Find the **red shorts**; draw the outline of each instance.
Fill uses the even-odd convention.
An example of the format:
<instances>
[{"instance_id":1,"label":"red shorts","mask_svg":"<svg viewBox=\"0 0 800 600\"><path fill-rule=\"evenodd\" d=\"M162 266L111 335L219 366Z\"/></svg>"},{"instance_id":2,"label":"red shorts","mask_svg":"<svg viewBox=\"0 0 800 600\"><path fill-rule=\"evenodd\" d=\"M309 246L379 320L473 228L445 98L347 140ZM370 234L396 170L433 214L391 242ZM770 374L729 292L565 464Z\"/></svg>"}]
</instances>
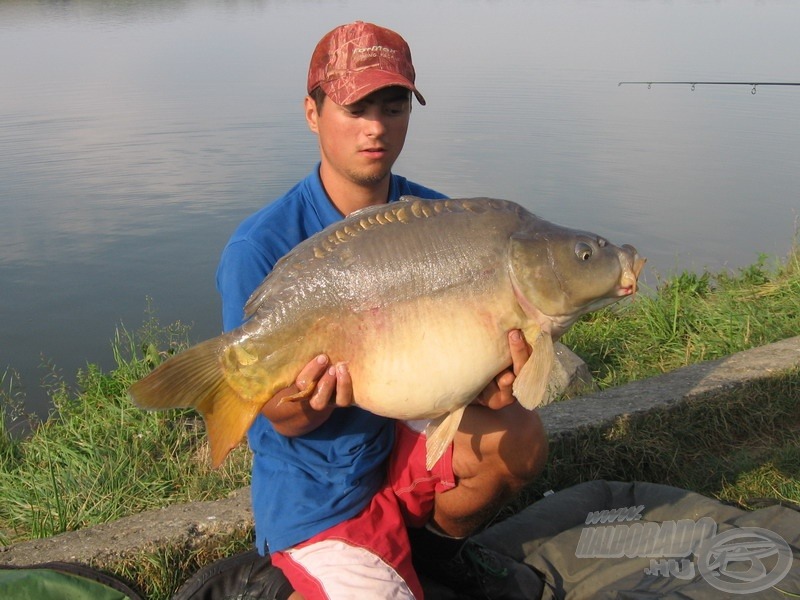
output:
<instances>
[{"instance_id":1,"label":"red shorts","mask_svg":"<svg viewBox=\"0 0 800 600\"><path fill-rule=\"evenodd\" d=\"M331 528L292 548L271 554L273 563L281 568L295 589L308 600L362 598L367 590L374 598L422 599L423 592L411 561L411 552L406 527L421 527L427 523L433 512L435 494L456 487L452 464L452 445L430 472L426 468L426 435L414 429L419 422L397 422L395 446L390 456L388 479L369 504L358 515Z\"/></svg>"}]
</instances>

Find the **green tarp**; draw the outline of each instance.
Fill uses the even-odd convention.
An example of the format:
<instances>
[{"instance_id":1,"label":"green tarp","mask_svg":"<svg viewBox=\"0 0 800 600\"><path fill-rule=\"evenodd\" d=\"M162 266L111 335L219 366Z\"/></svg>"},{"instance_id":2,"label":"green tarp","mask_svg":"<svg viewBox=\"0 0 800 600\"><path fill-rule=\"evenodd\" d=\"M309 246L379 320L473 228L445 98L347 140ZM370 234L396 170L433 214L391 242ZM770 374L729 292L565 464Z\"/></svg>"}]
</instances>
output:
<instances>
[{"instance_id":1,"label":"green tarp","mask_svg":"<svg viewBox=\"0 0 800 600\"><path fill-rule=\"evenodd\" d=\"M141 600L141 597L125 584L106 574L82 565L66 563L49 563L45 565L36 565L28 567L0 567L0 599L7 600Z\"/></svg>"}]
</instances>

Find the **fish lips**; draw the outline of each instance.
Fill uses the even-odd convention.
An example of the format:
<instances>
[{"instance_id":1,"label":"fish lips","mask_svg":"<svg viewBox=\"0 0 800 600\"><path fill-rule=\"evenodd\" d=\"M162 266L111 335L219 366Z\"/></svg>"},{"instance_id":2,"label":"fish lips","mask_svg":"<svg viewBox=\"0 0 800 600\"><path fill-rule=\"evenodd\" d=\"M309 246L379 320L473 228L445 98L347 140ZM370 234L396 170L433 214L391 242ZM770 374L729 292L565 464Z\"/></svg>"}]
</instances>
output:
<instances>
[{"instance_id":1,"label":"fish lips","mask_svg":"<svg viewBox=\"0 0 800 600\"><path fill-rule=\"evenodd\" d=\"M623 272L620 281L620 296L634 295L638 289L638 279L645 264L647 259L639 254L635 247L626 243L620 249L626 253L629 258L629 263L624 266Z\"/></svg>"}]
</instances>

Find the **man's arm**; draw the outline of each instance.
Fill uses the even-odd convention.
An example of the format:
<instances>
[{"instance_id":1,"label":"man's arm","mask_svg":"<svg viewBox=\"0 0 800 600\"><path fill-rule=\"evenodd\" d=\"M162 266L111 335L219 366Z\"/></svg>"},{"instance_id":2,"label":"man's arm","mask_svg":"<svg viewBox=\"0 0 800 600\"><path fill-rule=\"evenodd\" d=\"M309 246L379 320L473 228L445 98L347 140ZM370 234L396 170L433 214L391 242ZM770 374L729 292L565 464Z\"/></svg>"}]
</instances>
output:
<instances>
[{"instance_id":1,"label":"man's arm","mask_svg":"<svg viewBox=\"0 0 800 600\"><path fill-rule=\"evenodd\" d=\"M245 321L244 307L253 291L258 287L266 276L272 269L277 259L266 255L255 246L244 240L238 240L227 245L223 251L216 274L216 284L222 303L222 310L223 330L227 332L240 326Z\"/></svg>"}]
</instances>

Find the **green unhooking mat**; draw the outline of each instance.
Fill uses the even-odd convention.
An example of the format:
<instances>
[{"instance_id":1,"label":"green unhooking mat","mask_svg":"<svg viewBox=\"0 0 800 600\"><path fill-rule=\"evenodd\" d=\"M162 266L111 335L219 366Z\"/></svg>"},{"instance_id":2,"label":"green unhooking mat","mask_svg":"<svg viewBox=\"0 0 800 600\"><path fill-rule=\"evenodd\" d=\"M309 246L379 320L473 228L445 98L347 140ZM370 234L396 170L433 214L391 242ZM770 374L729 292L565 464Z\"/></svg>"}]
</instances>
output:
<instances>
[{"instance_id":1,"label":"green unhooking mat","mask_svg":"<svg viewBox=\"0 0 800 600\"><path fill-rule=\"evenodd\" d=\"M0 567L0 598L4 600L142 600L141 596L124 583L107 574L84 565L62 562L55 562L25 567L14 567L4 566Z\"/></svg>"},{"instance_id":2,"label":"green unhooking mat","mask_svg":"<svg viewBox=\"0 0 800 600\"><path fill-rule=\"evenodd\" d=\"M711 599L734 598L783 599L800 597L800 511L778 505L746 511L682 489L651 483L594 481L577 485L546 497L511 517L474 536L480 543L530 566L540 573L545 582L544 599Z\"/></svg>"}]
</instances>

